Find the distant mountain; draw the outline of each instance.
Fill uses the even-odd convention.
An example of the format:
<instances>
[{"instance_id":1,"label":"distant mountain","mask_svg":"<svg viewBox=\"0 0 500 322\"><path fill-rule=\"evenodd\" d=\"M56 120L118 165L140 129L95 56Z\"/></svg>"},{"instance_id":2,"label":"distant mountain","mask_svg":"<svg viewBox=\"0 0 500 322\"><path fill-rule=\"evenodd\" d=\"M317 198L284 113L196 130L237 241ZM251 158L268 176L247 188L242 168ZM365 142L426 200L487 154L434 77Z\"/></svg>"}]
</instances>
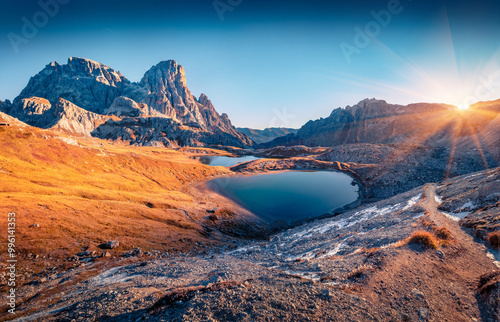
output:
<instances>
[{"instance_id":1,"label":"distant mountain","mask_svg":"<svg viewBox=\"0 0 500 322\"><path fill-rule=\"evenodd\" d=\"M75 134L125 140L141 145L163 145L167 146L190 145L196 146L215 145L228 145L240 147L252 146L253 142L245 135L240 133L234 128L226 114L219 115L206 95L202 94L197 98L193 96L187 86L183 67L172 60L162 61L147 71L139 83L133 83L126 79L122 74L103 64L84 58L70 57L66 66L55 62L51 63L31 79L26 87L13 102L0 102L1 110L31 125L46 128L52 128Z\"/></svg>"},{"instance_id":2,"label":"distant mountain","mask_svg":"<svg viewBox=\"0 0 500 322\"><path fill-rule=\"evenodd\" d=\"M249 137L255 142L260 144L261 143L265 143L271 141L276 138L288 135L289 134L295 134L299 129L285 128L279 128L273 127L275 128L267 128L263 130L247 128L236 128L238 132L246 134Z\"/></svg>"},{"instance_id":3,"label":"distant mountain","mask_svg":"<svg viewBox=\"0 0 500 322\"><path fill-rule=\"evenodd\" d=\"M0 112L6 113L10 110L11 106L11 102L9 100L3 101L0 100Z\"/></svg>"},{"instance_id":4,"label":"distant mountain","mask_svg":"<svg viewBox=\"0 0 500 322\"><path fill-rule=\"evenodd\" d=\"M477 104L462 112L452 105L419 103L420 104L400 105L388 104L385 100L366 99L353 106L336 109L326 118L308 122L296 132L264 144L267 147L303 145L308 146L322 146L326 147L357 143L389 144L394 143L413 143L434 146L451 147L456 137L455 128L460 126L464 135L471 134L471 131L480 132L498 116L498 108L500 101ZM493 137L494 133L498 133L498 126L493 126L488 137Z\"/></svg>"}]
</instances>

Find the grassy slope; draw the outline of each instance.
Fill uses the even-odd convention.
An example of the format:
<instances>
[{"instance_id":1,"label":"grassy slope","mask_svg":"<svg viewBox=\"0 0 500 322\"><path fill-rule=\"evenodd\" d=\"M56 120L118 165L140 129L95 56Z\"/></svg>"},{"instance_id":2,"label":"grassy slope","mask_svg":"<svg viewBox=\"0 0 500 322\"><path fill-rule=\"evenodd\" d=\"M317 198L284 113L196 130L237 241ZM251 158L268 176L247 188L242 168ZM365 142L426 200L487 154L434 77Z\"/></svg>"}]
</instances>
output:
<instances>
[{"instance_id":1,"label":"grassy slope","mask_svg":"<svg viewBox=\"0 0 500 322\"><path fill-rule=\"evenodd\" d=\"M80 146L64 143L59 134L30 127L16 126L0 127L0 227L7 228L7 213L16 212L17 232L16 248L23 254L31 253L44 255L50 251L50 256L63 258L80 251L86 246L95 247L98 243L119 238L121 245L117 251L141 246L144 250L170 250L175 247L182 248L177 241L181 238L201 240L203 230L200 224L188 218L182 209L192 209L200 206L194 203L191 196L180 191L181 186L187 183L223 173L227 170L202 165L179 152L163 148L151 148L133 147L91 139L78 139ZM0 257L5 255L6 243L0 243ZM40 224L41 228L29 227L36 223Z\"/></svg>"}]
</instances>

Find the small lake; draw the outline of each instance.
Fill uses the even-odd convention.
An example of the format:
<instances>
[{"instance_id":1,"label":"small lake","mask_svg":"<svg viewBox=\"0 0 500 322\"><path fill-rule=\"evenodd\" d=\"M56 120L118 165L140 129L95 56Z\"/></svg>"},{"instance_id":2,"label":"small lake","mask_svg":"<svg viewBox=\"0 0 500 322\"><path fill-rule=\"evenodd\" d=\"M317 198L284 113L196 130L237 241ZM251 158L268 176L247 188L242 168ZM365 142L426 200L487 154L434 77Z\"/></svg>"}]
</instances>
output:
<instances>
[{"instance_id":1,"label":"small lake","mask_svg":"<svg viewBox=\"0 0 500 322\"><path fill-rule=\"evenodd\" d=\"M284 172L247 176L240 176L217 178L208 182L208 186L215 191L229 198L249 210L256 215L266 220L277 221L284 221L289 223L323 215L358 200L359 188L352 178L344 173L325 171L289 171Z\"/></svg>"},{"instance_id":2,"label":"small lake","mask_svg":"<svg viewBox=\"0 0 500 322\"><path fill-rule=\"evenodd\" d=\"M252 161L260 158L252 156L233 157L221 156L220 156L203 156L199 158L200 162L207 165L214 166L219 166L230 167L242 162L245 162Z\"/></svg>"}]
</instances>

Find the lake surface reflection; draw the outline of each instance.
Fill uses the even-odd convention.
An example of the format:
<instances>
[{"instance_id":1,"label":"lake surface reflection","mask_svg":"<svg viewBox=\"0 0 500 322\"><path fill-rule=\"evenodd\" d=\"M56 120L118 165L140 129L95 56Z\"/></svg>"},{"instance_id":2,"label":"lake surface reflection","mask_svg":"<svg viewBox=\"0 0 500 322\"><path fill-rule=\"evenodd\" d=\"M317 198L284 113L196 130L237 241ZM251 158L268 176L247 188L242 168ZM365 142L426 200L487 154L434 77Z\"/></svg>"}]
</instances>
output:
<instances>
[{"instance_id":1,"label":"lake surface reflection","mask_svg":"<svg viewBox=\"0 0 500 322\"><path fill-rule=\"evenodd\" d=\"M233 157L221 156L203 156L199 158L200 162L207 165L214 166L219 166L230 167L242 162L252 161L260 158L252 156Z\"/></svg>"},{"instance_id":2,"label":"lake surface reflection","mask_svg":"<svg viewBox=\"0 0 500 322\"><path fill-rule=\"evenodd\" d=\"M231 199L265 220L282 220L288 223L322 215L349 204L357 200L359 195L359 188L350 176L343 173L327 171L289 171L284 172L247 176L241 176L218 178L208 181L208 186L215 191Z\"/></svg>"}]
</instances>

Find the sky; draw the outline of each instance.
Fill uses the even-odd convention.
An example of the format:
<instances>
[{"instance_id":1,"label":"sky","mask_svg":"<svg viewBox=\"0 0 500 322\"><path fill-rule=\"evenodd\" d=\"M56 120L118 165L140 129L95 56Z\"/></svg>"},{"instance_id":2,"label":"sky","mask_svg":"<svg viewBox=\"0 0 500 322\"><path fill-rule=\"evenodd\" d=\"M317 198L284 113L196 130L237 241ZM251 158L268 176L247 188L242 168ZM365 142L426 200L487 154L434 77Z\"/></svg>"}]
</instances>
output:
<instances>
[{"instance_id":1,"label":"sky","mask_svg":"<svg viewBox=\"0 0 500 322\"><path fill-rule=\"evenodd\" d=\"M327 116L336 108L354 104L366 98L383 99L390 103L405 104L420 102L440 102L466 107L475 101L500 99L500 0L350 0L346 1L300 0L187 0L181 1L157 0L0 0L0 99L15 99L31 78L53 60L63 64L72 56L88 58L105 64L119 71L131 81L138 82L149 68L163 60L173 59L184 66L188 87L196 97L205 92L219 113L227 113L235 126L256 128L277 127L299 127L309 120Z\"/></svg>"}]
</instances>

